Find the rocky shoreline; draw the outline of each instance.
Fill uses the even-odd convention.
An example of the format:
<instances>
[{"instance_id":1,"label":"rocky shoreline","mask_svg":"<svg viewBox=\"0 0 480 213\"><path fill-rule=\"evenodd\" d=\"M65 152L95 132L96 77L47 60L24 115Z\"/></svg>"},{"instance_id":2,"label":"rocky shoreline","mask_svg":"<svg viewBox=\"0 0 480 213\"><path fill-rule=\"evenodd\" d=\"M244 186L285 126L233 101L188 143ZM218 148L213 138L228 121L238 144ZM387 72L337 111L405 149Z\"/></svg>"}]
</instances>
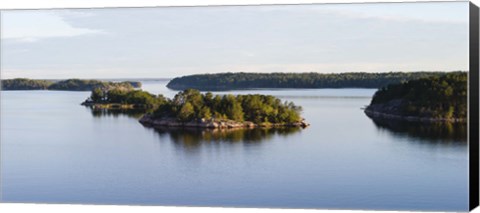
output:
<instances>
[{"instance_id":1,"label":"rocky shoreline","mask_svg":"<svg viewBox=\"0 0 480 213\"><path fill-rule=\"evenodd\" d=\"M262 127L260 128L279 127L298 127L305 128L310 125L303 120L298 122L290 123L280 123L282 124L268 123L256 124L252 122L247 121L243 122L239 122L230 120L201 119L195 121L181 122L174 118L155 118L149 114L145 114L139 121L141 123L145 125L153 126L166 127L191 127L198 128L221 129L225 129L248 128L255 128Z\"/></svg>"},{"instance_id":2,"label":"rocky shoreline","mask_svg":"<svg viewBox=\"0 0 480 213\"><path fill-rule=\"evenodd\" d=\"M390 119L407 121L416 122L431 122L429 123L436 122L448 122L457 123L466 122L466 119L458 118L433 118L427 117L409 116L405 116L393 114L391 113L381 112L369 109L368 110L368 106L364 111L365 114L369 117L375 119Z\"/></svg>"},{"instance_id":3,"label":"rocky shoreline","mask_svg":"<svg viewBox=\"0 0 480 213\"><path fill-rule=\"evenodd\" d=\"M412 116L402 115L402 109L404 104L404 100L400 99L396 99L390 101L386 103L376 104L371 104L367 106L364 110L365 114L371 118L380 119L388 119L408 121L415 122L431 122L429 123L438 122L446 122L453 123L462 122L466 122L466 119L462 118L437 118L429 116L430 114L426 113L422 116Z\"/></svg>"}]
</instances>

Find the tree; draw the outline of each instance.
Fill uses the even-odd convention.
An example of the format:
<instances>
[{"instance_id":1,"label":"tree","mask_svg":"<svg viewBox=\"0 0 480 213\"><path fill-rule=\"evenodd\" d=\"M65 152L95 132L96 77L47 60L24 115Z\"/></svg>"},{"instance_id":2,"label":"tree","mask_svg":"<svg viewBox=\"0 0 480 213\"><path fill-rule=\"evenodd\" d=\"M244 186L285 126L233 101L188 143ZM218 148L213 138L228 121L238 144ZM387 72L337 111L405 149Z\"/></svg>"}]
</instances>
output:
<instances>
[{"instance_id":1,"label":"tree","mask_svg":"<svg viewBox=\"0 0 480 213\"><path fill-rule=\"evenodd\" d=\"M392 84L378 90L373 97L370 106L366 107L371 110L374 106L378 112L380 110L384 113L393 114L403 116L411 116L433 118L466 118L467 110L467 82L468 78L467 73L461 72L454 72L445 74L441 76L436 76L412 80L397 84Z\"/></svg>"},{"instance_id":2,"label":"tree","mask_svg":"<svg viewBox=\"0 0 480 213\"><path fill-rule=\"evenodd\" d=\"M151 110L154 116L160 118L175 118L182 122L186 122L203 118L208 119L213 118L218 120L249 121L257 123L269 122L274 123L281 123L297 121L300 119L300 107L296 106L291 102L282 103L281 100L273 96L257 95L222 95L224 96L216 95L215 97L210 93L202 94L197 90L186 90L178 93L172 100L166 98L161 95L156 96L144 91L138 90L127 91L119 89L113 89L102 93L101 89L94 89L91 96L97 101L102 99L104 103L132 104L135 107L140 107Z\"/></svg>"},{"instance_id":3,"label":"tree","mask_svg":"<svg viewBox=\"0 0 480 213\"><path fill-rule=\"evenodd\" d=\"M153 106L157 103L156 102L155 96L147 92L136 90L134 91L133 91L126 93L126 98L125 102L129 104L133 104L149 106Z\"/></svg>"},{"instance_id":4,"label":"tree","mask_svg":"<svg viewBox=\"0 0 480 213\"><path fill-rule=\"evenodd\" d=\"M126 98L127 92L119 89L112 89L107 92L107 101L110 103L124 103L126 102Z\"/></svg>"},{"instance_id":5,"label":"tree","mask_svg":"<svg viewBox=\"0 0 480 213\"><path fill-rule=\"evenodd\" d=\"M210 108L209 108L205 106L203 106L200 111L199 115L199 119L200 118L210 119L212 116L212 112L211 114Z\"/></svg>"},{"instance_id":6,"label":"tree","mask_svg":"<svg viewBox=\"0 0 480 213\"><path fill-rule=\"evenodd\" d=\"M241 105L236 99L236 97L232 95L226 95L228 96L224 96L225 108L225 113L229 120L230 119L238 121L243 121L244 119L244 114L243 109Z\"/></svg>"},{"instance_id":7,"label":"tree","mask_svg":"<svg viewBox=\"0 0 480 213\"><path fill-rule=\"evenodd\" d=\"M204 95L203 100L204 104L209 107L212 107L213 101L213 94L210 92L208 92Z\"/></svg>"},{"instance_id":8,"label":"tree","mask_svg":"<svg viewBox=\"0 0 480 213\"><path fill-rule=\"evenodd\" d=\"M92 91L91 96L92 101L97 102L102 102L105 96L105 94L103 90L99 88L96 88Z\"/></svg>"},{"instance_id":9,"label":"tree","mask_svg":"<svg viewBox=\"0 0 480 213\"><path fill-rule=\"evenodd\" d=\"M188 102L186 102L181 108L177 116L178 119L182 121L187 121L191 120L194 116L195 112L193 106Z\"/></svg>"},{"instance_id":10,"label":"tree","mask_svg":"<svg viewBox=\"0 0 480 213\"><path fill-rule=\"evenodd\" d=\"M192 75L175 78L170 81L166 87L179 90L192 88L204 91L243 89L256 88L380 88L389 84L406 82L411 80L429 77L437 77L447 74L444 72L399 72L377 73L368 73L362 72L333 74L329 73L261 73L229 73L207 74Z\"/></svg>"}]
</instances>

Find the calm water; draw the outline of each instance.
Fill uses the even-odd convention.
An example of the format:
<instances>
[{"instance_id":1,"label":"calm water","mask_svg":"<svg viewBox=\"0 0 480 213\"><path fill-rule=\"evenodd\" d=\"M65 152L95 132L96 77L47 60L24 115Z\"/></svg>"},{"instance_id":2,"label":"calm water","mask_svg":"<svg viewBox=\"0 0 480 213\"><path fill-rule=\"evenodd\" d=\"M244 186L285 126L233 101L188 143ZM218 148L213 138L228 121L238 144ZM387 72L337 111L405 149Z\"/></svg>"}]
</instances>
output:
<instances>
[{"instance_id":1,"label":"calm water","mask_svg":"<svg viewBox=\"0 0 480 213\"><path fill-rule=\"evenodd\" d=\"M235 94L254 93L271 94L304 107L303 115L311 125L308 129L259 130L215 132L211 131L156 129L144 127L137 120L138 116L112 113L99 114L79 105L89 94L88 92L41 91L1 91L1 159L2 201L9 202L118 204L257 207L356 209L466 211L468 202L467 149L464 127L431 127L400 123L374 122L365 115L360 108L368 104L375 89L312 89L307 90L257 90L230 92ZM145 90L171 97L176 93L165 88L165 82L143 82Z\"/></svg>"}]
</instances>

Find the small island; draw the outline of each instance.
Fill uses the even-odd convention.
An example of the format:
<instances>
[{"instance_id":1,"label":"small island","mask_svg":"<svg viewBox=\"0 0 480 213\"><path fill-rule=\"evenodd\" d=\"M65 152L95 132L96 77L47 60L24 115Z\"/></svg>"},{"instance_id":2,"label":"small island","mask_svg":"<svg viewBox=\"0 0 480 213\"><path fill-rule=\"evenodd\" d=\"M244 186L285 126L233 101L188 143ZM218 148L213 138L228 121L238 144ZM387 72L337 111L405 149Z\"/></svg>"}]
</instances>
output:
<instances>
[{"instance_id":1,"label":"small island","mask_svg":"<svg viewBox=\"0 0 480 213\"><path fill-rule=\"evenodd\" d=\"M111 88L96 88L92 90L90 97L80 104L86 106L91 107L94 109L124 109L147 110L152 110L158 108L160 104L167 100L161 95L157 96L141 90L135 90L131 88L119 87L115 87Z\"/></svg>"},{"instance_id":2,"label":"small island","mask_svg":"<svg viewBox=\"0 0 480 213\"><path fill-rule=\"evenodd\" d=\"M365 108L364 112L370 117L376 119L392 119L412 121L433 122L466 122L467 112L467 84L468 77L466 72L455 72L444 75L425 78L389 85L378 90L374 95L370 105Z\"/></svg>"},{"instance_id":3,"label":"small island","mask_svg":"<svg viewBox=\"0 0 480 213\"><path fill-rule=\"evenodd\" d=\"M74 79L60 80L41 80L22 78L11 79L1 80L1 89L4 90L53 90L76 91L92 91L93 89L98 88L106 90L116 88L122 88L127 90L141 87L141 82L123 81L125 82L114 82L95 80Z\"/></svg>"},{"instance_id":4,"label":"small island","mask_svg":"<svg viewBox=\"0 0 480 213\"><path fill-rule=\"evenodd\" d=\"M236 90L259 89L297 89L328 88L373 88L377 89L390 84L399 83L411 80L429 77L438 77L446 74L446 72L396 72L374 73L359 72L343 73L331 73L327 74L311 72L312 73L247 73L238 72L234 73L198 74L174 78L168 83L167 87L174 90L182 90L190 88L202 91L221 91Z\"/></svg>"},{"instance_id":5,"label":"small island","mask_svg":"<svg viewBox=\"0 0 480 213\"><path fill-rule=\"evenodd\" d=\"M304 128L310 125L300 116L302 108L291 102L283 102L279 99L273 96L267 95L214 95L209 92L202 94L199 90L189 89L177 93L173 99L168 99L161 95L154 95L144 91L138 90L130 90L114 89L106 91L99 89L95 89L87 100L81 104L97 109L145 109L146 113L140 120L141 124L153 126L176 127L219 128L244 128L267 127L300 127Z\"/></svg>"}]
</instances>

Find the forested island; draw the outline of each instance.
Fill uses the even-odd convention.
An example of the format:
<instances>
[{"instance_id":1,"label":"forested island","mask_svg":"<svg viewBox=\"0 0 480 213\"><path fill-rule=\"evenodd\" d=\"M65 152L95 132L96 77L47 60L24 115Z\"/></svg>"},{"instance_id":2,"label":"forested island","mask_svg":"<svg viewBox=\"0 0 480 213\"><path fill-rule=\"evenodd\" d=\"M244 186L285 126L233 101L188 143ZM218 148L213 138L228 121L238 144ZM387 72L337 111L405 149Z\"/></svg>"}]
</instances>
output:
<instances>
[{"instance_id":1,"label":"forested island","mask_svg":"<svg viewBox=\"0 0 480 213\"><path fill-rule=\"evenodd\" d=\"M273 96L256 94L252 95L214 95L210 92L203 94L197 90L189 89L177 93L173 99L168 99L161 95L154 95L144 91L136 90L126 90L114 89L107 91L99 89L95 89L89 98L82 104L88 106L99 109L146 109L148 112L139 121L146 125L158 126L181 127L222 128L244 128L267 127L307 127L308 125L300 115L301 107L291 102L283 102L279 99Z\"/></svg>"},{"instance_id":2,"label":"forested island","mask_svg":"<svg viewBox=\"0 0 480 213\"><path fill-rule=\"evenodd\" d=\"M429 77L438 77L444 75L446 72L399 72L377 73L354 72L350 73L333 73L329 74L315 73L245 73L240 72L236 73L201 74L178 77L173 79L168 83L167 87L176 90L182 90L190 88L202 91L216 91L235 90L250 89L273 88L380 88L390 84L400 83L411 80Z\"/></svg>"},{"instance_id":3,"label":"forested island","mask_svg":"<svg viewBox=\"0 0 480 213\"><path fill-rule=\"evenodd\" d=\"M157 96L149 93L145 91L139 90L128 89L121 87L111 89L97 88L93 89L90 96L87 100L82 103L82 105L89 106L95 109L139 109L150 110L158 108L160 104L167 100L161 95Z\"/></svg>"},{"instance_id":4,"label":"forested island","mask_svg":"<svg viewBox=\"0 0 480 213\"><path fill-rule=\"evenodd\" d=\"M455 72L439 76L434 76L415 80L411 80L403 83L392 84L379 89L374 95L370 105L366 107L365 112L369 117L376 118L396 119L413 121L448 122L466 122L467 112L467 84L468 77L466 72Z\"/></svg>"},{"instance_id":5,"label":"forested island","mask_svg":"<svg viewBox=\"0 0 480 213\"><path fill-rule=\"evenodd\" d=\"M55 90L78 91L91 91L96 88L100 88L105 90L109 89L118 88L122 88L127 90L141 87L141 82L126 81L122 82L114 82L95 80L71 79L63 80L59 81L49 80L39 80L23 78L17 78L15 79L11 79L1 80L1 89L4 90Z\"/></svg>"}]
</instances>

